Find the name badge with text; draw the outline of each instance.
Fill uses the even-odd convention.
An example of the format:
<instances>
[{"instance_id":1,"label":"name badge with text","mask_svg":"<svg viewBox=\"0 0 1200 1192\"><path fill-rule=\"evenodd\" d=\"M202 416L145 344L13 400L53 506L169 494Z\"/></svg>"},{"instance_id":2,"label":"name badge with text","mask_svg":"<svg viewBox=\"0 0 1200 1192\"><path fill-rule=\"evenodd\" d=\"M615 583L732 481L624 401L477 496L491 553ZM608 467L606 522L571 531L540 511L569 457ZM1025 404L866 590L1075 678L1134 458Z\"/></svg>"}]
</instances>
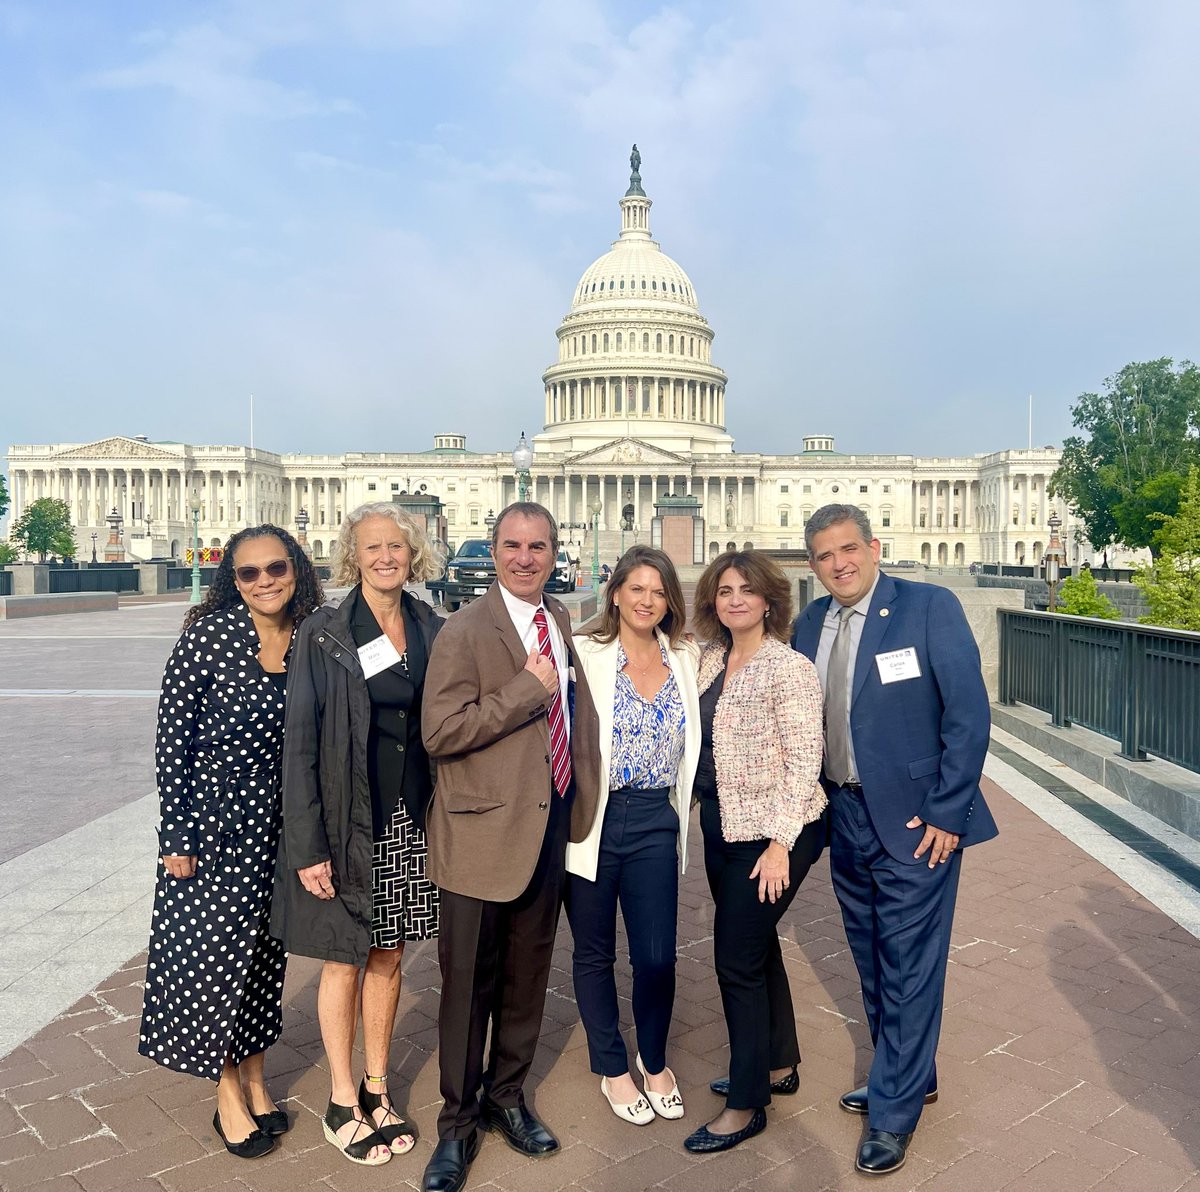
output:
<instances>
[{"instance_id":1,"label":"name badge with text","mask_svg":"<svg viewBox=\"0 0 1200 1192\"><path fill-rule=\"evenodd\" d=\"M387 636L382 635L358 649L358 656L366 679L401 662L401 656Z\"/></svg>"},{"instance_id":2,"label":"name badge with text","mask_svg":"<svg viewBox=\"0 0 1200 1192\"><path fill-rule=\"evenodd\" d=\"M884 685L922 677L915 648L909 647L875 655L875 660L881 681Z\"/></svg>"}]
</instances>

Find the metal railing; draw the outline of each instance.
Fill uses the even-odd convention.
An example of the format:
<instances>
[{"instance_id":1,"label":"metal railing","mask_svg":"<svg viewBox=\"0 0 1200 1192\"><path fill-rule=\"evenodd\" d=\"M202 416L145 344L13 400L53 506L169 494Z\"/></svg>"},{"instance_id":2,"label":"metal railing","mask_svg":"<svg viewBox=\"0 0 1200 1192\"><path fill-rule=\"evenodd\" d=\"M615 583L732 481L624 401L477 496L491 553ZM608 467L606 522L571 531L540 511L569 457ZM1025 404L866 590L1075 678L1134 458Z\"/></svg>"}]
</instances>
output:
<instances>
[{"instance_id":1,"label":"metal railing","mask_svg":"<svg viewBox=\"0 0 1200 1192\"><path fill-rule=\"evenodd\" d=\"M48 589L50 593L115 592L139 592L140 577L136 567L108 567L104 568L70 569L52 569L47 574Z\"/></svg>"},{"instance_id":2,"label":"metal railing","mask_svg":"<svg viewBox=\"0 0 1200 1192\"><path fill-rule=\"evenodd\" d=\"M192 566L174 566L167 568L167 591L175 591L189 589L192 583ZM218 569L216 565L202 566L200 570L202 588L207 588L216 574Z\"/></svg>"},{"instance_id":3,"label":"metal railing","mask_svg":"<svg viewBox=\"0 0 1200 1192\"><path fill-rule=\"evenodd\" d=\"M11 596L13 593L13 575L10 571L4 570L0 570L0 596Z\"/></svg>"},{"instance_id":4,"label":"metal railing","mask_svg":"<svg viewBox=\"0 0 1200 1192\"><path fill-rule=\"evenodd\" d=\"M1020 702L1049 713L1056 728L1077 724L1120 742L1122 757L1144 761L1149 754L1200 773L1200 633L1031 611L1000 609L999 702L1009 704Z\"/></svg>"}]
</instances>

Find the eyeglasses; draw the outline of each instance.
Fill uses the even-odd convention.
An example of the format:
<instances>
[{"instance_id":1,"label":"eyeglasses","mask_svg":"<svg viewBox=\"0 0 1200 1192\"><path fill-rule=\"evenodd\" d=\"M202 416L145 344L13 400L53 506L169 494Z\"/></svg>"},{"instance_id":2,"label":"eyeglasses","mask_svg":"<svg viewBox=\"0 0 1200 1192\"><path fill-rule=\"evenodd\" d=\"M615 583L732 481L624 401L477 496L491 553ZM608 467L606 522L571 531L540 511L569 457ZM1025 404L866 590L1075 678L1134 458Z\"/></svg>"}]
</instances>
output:
<instances>
[{"instance_id":1,"label":"eyeglasses","mask_svg":"<svg viewBox=\"0 0 1200 1192\"><path fill-rule=\"evenodd\" d=\"M235 573L239 582L248 585L255 583L263 572L273 578L282 578L288 574L292 566L292 559L277 559L268 564L263 568L253 565L244 565L235 568Z\"/></svg>"}]
</instances>

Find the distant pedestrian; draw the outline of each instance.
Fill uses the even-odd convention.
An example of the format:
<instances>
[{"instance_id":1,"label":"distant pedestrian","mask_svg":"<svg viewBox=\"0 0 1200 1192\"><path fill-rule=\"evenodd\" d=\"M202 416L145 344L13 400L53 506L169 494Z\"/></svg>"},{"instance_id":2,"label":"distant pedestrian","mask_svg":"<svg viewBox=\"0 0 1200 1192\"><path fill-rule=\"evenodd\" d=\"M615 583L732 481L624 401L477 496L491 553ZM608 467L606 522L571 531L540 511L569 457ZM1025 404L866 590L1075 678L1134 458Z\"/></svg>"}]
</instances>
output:
<instances>
[{"instance_id":1,"label":"distant pedestrian","mask_svg":"<svg viewBox=\"0 0 1200 1192\"><path fill-rule=\"evenodd\" d=\"M416 521L391 501L361 505L345 518L334 553L334 583L353 585L341 604L320 610L299 633L289 695L283 770L283 832L272 927L290 953L323 959L317 1012L331 1079L331 1095L322 1124L326 1139L352 1162L376 1166L415 1146L415 1127L397 1112L388 1090L388 1060L401 985L401 962L407 942L435 938L439 920L438 892L426 876L425 815L432 789L430 764L419 732L427 661L443 619L405 589L406 583L434 579L441 573L440 557ZM362 1020L366 1070L356 1093L350 1068L358 1019Z\"/></svg>"},{"instance_id":2,"label":"distant pedestrian","mask_svg":"<svg viewBox=\"0 0 1200 1192\"><path fill-rule=\"evenodd\" d=\"M205 599L186 614L184 631L166 665L158 711L156 765L161 811L158 866L139 1051L165 1067L218 1081L214 1128L231 1154L248 1159L266 1154L289 1125L286 1113L277 1109L264 1084L264 1054L281 1034L285 953L267 929L278 840L280 771L287 673L296 627L323 602L322 588L308 557L287 531L265 524L232 535Z\"/></svg>"}]
</instances>

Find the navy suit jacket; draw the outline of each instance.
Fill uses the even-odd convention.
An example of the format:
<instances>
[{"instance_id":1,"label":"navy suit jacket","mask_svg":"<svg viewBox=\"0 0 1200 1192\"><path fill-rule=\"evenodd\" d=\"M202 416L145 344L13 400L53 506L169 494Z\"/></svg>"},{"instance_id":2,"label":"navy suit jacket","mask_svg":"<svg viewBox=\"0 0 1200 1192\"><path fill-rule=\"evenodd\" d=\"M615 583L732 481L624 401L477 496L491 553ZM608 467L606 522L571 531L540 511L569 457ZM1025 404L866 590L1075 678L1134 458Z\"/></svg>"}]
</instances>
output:
<instances>
[{"instance_id":1,"label":"navy suit jacket","mask_svg":"<svg viewBox=\"0 0 1200 1192\"><path fill-rule=\"evenodd\" d=\"M864 797L874 828L888 853L898 862L917 863L912 856L925 830L904 827L914 815L933 827L959 834L962 847L994 838L998 829L978 787L990 735L990 711L977 647L959 602L949 590L932 584L898 580L880 572L857 651L850 710L853 746ZM822 627L832 598L827 596L812 602L795 621L792 646L815 662ZM913 647L921 676L884 684L876 662L876 654Z\"/></svg>"}]
</instances>

